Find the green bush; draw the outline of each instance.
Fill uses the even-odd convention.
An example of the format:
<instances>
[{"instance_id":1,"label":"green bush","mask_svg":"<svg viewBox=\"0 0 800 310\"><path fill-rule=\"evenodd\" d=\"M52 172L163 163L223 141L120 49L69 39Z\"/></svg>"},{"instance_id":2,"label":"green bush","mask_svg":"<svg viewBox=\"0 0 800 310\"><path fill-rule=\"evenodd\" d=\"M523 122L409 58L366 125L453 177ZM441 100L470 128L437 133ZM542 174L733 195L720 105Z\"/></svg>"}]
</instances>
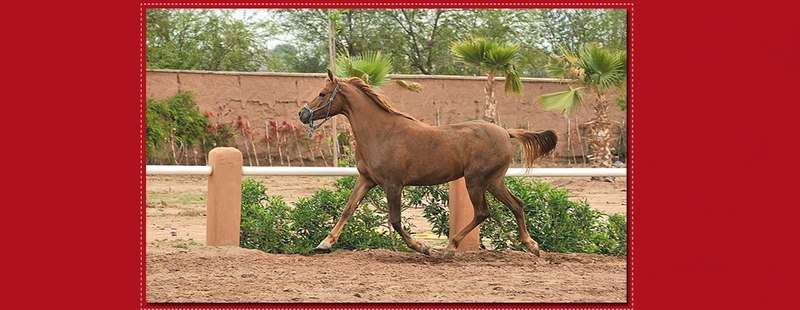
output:
<instances>
[{"instance_id":1,"label":"green bush","mask_svg":"<svg viewBox=\"0 0 800 310\"><path fill-rule=\"evenodd\" d=\"M423 186L407 187L404 193L404 202L407 207L419 207L423 208L423 216L432 224L432 232L440 236L449 236L448 210L447 206L448 202L448 190L447 185L436 185L434 186Z\"/></svg>"},{"instance_id":2,"label":"green bush","mask_svg":"<svg viewBox=\"0 0 800 310\"><path fill-rule=\"evenodd\" d=\"M302 198L293 206L289 206L280 196L268 196L262 183L247 178L242 184L242 207L241 246L273 253L309 253L333 228L347 202L355 183L355 176L337 179L333 190L321 189L311 196ZM528 230L543 250L554 252L575 252L627 255L627 230L625 215L608 215L590 208L585 201L570 201L568 191L554 187L548 183L520 178L506 178L506 184L525 204L526 221ZM385 198L380 187L376 187L367 194L362 205L348 222L334 247L338 249L357 249L380 248L408 251L407 246L389 224ZM448 236L448 194L446 185L407 187L404 193L404 208L421 207L425 218L431 222L433 233ZM492 216L481 226L481 238L495 249L525 250L519 241L516 221L510 211L493 197L486 195ZM402 219L407 230L410 226L407 218Z\"/></svg>"},{"instance_id":3,"label":"green bush","mask_svg":"<svg viewBox=\"0 0 800 310\"><path fill-rule=\"evenodd\" d=\"M573 201L569 199L569 192L544 182L527 180L522 178L506 178L506 186L523 201L527 227L532 236L544 251L562 252L600 253L604 254L627 255L626 230L626 219L624 215L615 215L609 216L601 212L591 209L585 201ZM508 208L490 195L486 195L491 215L481 226L481 238L486 241L495 249L505 249L524 250L524 246L520 242L515 218ZM424 216L432 223L434 232L443 235L448 235L447 189L443 185L416 191L411 197L420 196L416 200L422 202Z\"/></svg>"},{"instance_id":4,"label":"green bush","mask_svg":"<svg viewBox=\"0 0 800 310\"><path fill-rule=\"evenodd\" d=\"M317 244L325 238L337 221L350 195L354 181L353 177L339 179L333 191L325 189L319 190L311 196L301 198L293 207L289 207L280 196L267 196L265 187L261 183L247 178L242 185L241 247L257 249L272 253L310 253ZM345 226L334 248L352 250L356 249L383 248L395 250L407 250L406 246L398 234L389 228L387 214L373 207L361 205Z\"/></svg>"},{"instance_id":5,"label":"green bush","mask_svg":"<svg viewBox=\"0 0 800 310\"><path fill-rule=\"evenodd\" d=\"M207 116L201 113L191 94L187 92L180 91L174 96L162 100L148 99L146 107L146 154L149 162L154 162L156 155L181 144L187 149L199 147L207 149L217 146L226 146L231 145L234 138L234 131L229 124L220 124L214 125L210 124ZM170 146L170 142L176 144Z\"/></svg>"},{"instance_id":6,"label":"green bush","mask_svg":"<svg viewBox=\"0 0 800 310\"><path fill-rule=\"evenodd\" d=\"M286 253L292 241L291 233L291 210L281 197L277 196L273 197L267 196L263 184L247 178L242 185L242 205L240 245L245 248L251 248L273 253Z\"/></svg>"}]
</instances>

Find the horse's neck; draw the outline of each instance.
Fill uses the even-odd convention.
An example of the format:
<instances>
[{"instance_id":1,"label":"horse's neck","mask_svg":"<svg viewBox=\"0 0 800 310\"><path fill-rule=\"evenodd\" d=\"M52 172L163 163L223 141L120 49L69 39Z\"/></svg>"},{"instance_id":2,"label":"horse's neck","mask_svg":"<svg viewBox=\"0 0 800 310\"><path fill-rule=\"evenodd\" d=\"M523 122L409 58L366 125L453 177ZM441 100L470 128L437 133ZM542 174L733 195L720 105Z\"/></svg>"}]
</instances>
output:
<instances>
[{"instance_id":1,"label":"horse's neck","mask_svg":"<svg viewBox=\"0 0 800 310\"><path fill-rule=\"evenodd\" d=\"M349 121L353 131L357 145L369 145L380 139L384 140L389 139L392 132L396 132L399 126L414 126L413 121L401 116L387 111L380 107L369 97L359 90L351 89L347 95L349 106L345 114Z\"/></svg>"}]
</instances>

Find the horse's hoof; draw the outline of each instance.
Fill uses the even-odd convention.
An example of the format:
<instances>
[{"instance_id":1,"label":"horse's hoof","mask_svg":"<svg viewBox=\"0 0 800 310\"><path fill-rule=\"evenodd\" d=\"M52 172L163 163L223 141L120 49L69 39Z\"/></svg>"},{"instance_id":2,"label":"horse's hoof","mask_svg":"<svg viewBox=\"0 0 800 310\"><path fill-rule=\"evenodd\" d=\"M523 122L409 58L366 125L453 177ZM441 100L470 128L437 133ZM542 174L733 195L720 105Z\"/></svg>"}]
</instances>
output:
<instances>
[{"instance_id":1,"label":"horse's hoof","mask_svg":"<svg viewBox=\"0 0 800 310\"><path fill-rule=\"evenodd\" d=\"M536 256L539 257L541 257L541 254L539 249L533 249L535 250L531 250L531 253Z\"/></svg>"},{"instance_id":2,"label":"horse's hoof","mask_svg":"<svg viewBox=\"0 0 800 310\"><path fill-rule=\"evenodd\" d=\"M431 254L431 249L427 246L421 243L419 252L427 256L430 256Z\"/></svg>"},{"instance_id":3,"label":"horse's hoof","mask_svg":"<svg viewBox=\"0 0 800 310\"><path fill-rule=\"evenodd\" d=\"M324 254L331 253L331 248L326 248L317 246L313 251L314 254Z\"/></svg>"},{"instance_id":4,"label":"horse's hoof","mask_svg":"<svg viewBox=\"0 0 800 310\"><path fill-rule=\"evenodd\" d=\"M449 259L454 257L455 255L455 251L450 249L447 249L447 248L443 250L441 256L442 254L442 258Z\"/></svg>"}]
</instances>

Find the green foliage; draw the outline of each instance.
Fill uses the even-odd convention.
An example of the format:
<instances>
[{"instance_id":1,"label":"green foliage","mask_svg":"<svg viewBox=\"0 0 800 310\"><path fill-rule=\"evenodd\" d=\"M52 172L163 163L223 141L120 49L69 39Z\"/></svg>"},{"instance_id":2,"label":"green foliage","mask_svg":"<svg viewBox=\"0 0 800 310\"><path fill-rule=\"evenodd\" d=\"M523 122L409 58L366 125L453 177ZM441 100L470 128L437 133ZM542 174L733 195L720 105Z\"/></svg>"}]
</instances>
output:
<instances>
[{"instance_id":1,"label":"green foliage","mask_svg":"<svg viewBox=\"0 0 800 310\"><path fill-rule=\"evenodd\" d=\"M267 55L266 40L276 31L270 22L257 20L252 17L235 17L232 10L164 9L148 9L146 18L147 26L147 68L189 69L223 71L256 71L265 64Z\"/></svg>"},{"instance_id":2,"label":"green foliage","mask_svg":"<svg viewBox=\"0 0 800 310\"><path fill-rule=\"evenodd\" d=\"M604 91L610 88L620 86L626 82L626 55L624 51L614 51L600 47L594 44L589 44L578 50L577 61L574 65L581 69L583 73L583 84L596 88L600 91Z\"/></svg>"},{"instance_id":3,"label":"green foliage","mask_svg":"<svg viewBox=\"0 0 800 310\"><path fill-rule=\"evenodd\" d=\"M577 51L573 52L566 48L561 48L562 55L553 55L548 66L548 71L553 75L570 79L576 79L583 87L574 88L570 86L570 90L541 95L540 100L546 110L560 110L566 115L581 103L583 98L580 93L583 89L593 92L596 96L605 95L612 88L620 89L620 97L625 98L625 88L627 81L627 57L624 51L607 49L595 44L586 44ZM625 103L623 98L618 104L623 107Z\"/></svg>"},{"instance_id":4,"label":"green foliage","mask_svg":"<svg viewBox=\"0 0 800 310\"><path fill-rule=\"evenodd\" d=\"M542 77L548 74L543 69L548 59L548 54L555 52L555 46L566 46L574 50L589 42L601 42L607 47L615 49L625 49L626 37L626 11L617 9L551 9L505 10L418 9L376 10L351 9L337 10L311 9L293 10L280 10L274 18L278 27L293 38L292 43L303 60L307 59L311 63L326 62L329 13L333 15L336 22L336 50L355 55L378 48L392 61L395 72L407 73L473 75L479 73L476 68L457 65L455 57L448 50L452 43L470 37L487 37L503 42L513 42L521 45L517 69L520 75ZM324 64L317 70L300 72L322 72L328 64Z\"/></svg>"},{"instance_id":5,"label":"green foliage","mask_svg":"<svg viewBox=\"0 0 800 310\"><path fill-rule=\"evenodd\" d=\"M576 88L569 87L569 90L542 95L540 99L544 109L548 111L560 110L565 115L569 114L573 109L580 105L582 101L581 93L579 91L582 87Z\"/></svg>"},{"instance_id":6,"label":"green foliage","mask_svg":"<svg viewBox=\"0 0 800 310\"><path fill-rule=\"evenodd\" d=\"M344 53L339 55L336 61L337 75L343 77L355 77L359 78L376 89L385 83L388 79L387 77L392 67L391 60L381 54L381 52L368 51L356 56L351 56Z\"/></svg>"},{"instance_id":7,"label":"green foliage","mask_svg":"<svg viewBox=\"0 0 800 310\"><path fill-rule=\"evenodd\" d=\"M448 200L448 189L446 184L431 186L423 186L407 187L404 193L404 202L407 207L419 207L423 208L423 216L432 224L432 232L440 236L447 236L449 233L449 226L448 217L449 213L447 208Z\"/></svg>"},{"instance_id":8,"label":"green foliage","mask_svg":"<svg viewBox=\"0 0 800 310\"><path fill-rule=\"evenodd\" d=\"M179 144L189 149L200 146L209 147L230 145L233 140L234 130L227 124L211 126L206 115L202 114L193 99L191 94L187 92L180 92L174 96L162 100L148 99L146 107L146 153L149 161L153 161L159 149L169 148L171 143Z\"/></svg>"},{"instance_id":9,"label":"green foliage","mask_svg":"<svg viewBox=\"0 0 800 310\"><path fill-rule=\"evenodd\" d=\"M627 221L624 215L620 214L615 214L607 217L607 221L604 227L602 227L594 237L594 242L597 247L597 252L602 254L617 255L627 255Z\"/></svg>"},{"instance_id":10,"label":"green foliage","mask_svg":"<svg viewBox=\"0 0 800 310\"><path fill-rule=\"evenodd\" d=\"M627 255L626 230L626 220L623 214L609 216L590 208L585 201L573 201L569 199L569 193L563 189L556 188L547 183L527 180L522 178L506 178L506 186L523 201L527 227L532 236L544 251L596 253L619 255ZM524 250L524 246L519 241L516 220L506 206L489 195L487 201L489 205L491 216L481 227L481 238L487 241L494 249L507 249ZM431 188L420 197L426 197L431 201L435 196L435 203L424 203L424 216L434 224L434 232L446 235L448 213L446 208L447 202L447 189L441 186Z\"/></svg>"},{"instance_id":11,"label":"green foliage","mask_svg":"<svg viewBox=\"0 0 800 310\"><path fill-rule=\"evenodd\" d=\"M470 38L453 43L451 47L451 51L458 61L465 63L478 68L483 72L493 75L500 73L504 74L506 78L505 89L508 92L513 92L517 93L521 91L522 86L518 72L516 70L514 63L518 56L520 46L516 44L495 41L484 38Z\"/></svg>"},{"instance_id":12,"label":"green foliage","mask_svg":"<svg viewBox=\"0 0 800 310\"><path fill-rule=\"evenodd\" d=\"M325 238L337 221L351 193L354 182L354 177L338 179L334 190L321 189L311 196L302 198L292 207L288 206L281 197L267 195L263 185L250 179L243 181L241 247L257 249L272 253L310 253L317 244ZM399 235L385 225L389 222L387 214L379 208L362 205L353 215L344 228L335 247L341 249L352 249L384 248L396 250L408 250Z\"/></svg>"},{"instance_id":13,"label":"green foliage","mask_svg":"<svg viewBox=\"0 0 800 310\"><path fill-rule=\"evenodd\" d=\"M333 228L347 201L355 184L355 176L337 179L333 190L321 189L311 196L302 198L293 206L289 206L280 196L268 196L263 184L247 178L242 184L242 209L241 246L273 253L309 253ZM527 227L532 236L544 251L596 253L615 255L627 255L627 229L625 216L620 214L610 215L591 209L585 201L571 201L567 190L556 188L547 183L520 178L506 178L506 185L524 202ZM383 248L407 251L407 247L399 236L389 225L384 194L379 187L369 192L359 208L345 226L335 247L341 249L356 249ZM432 222L432 232L441 235L448 235L448 191L446 185L407 187L404 192L404 208L421 207L425 218ZM524 246L518 242L517 224L511 212L490 195L487 200L492 215L481 227L481 237L494 249L524 250ZM404 218L404 226L408 229L408 219Z\"/></svg>"},{"instance_id":14,"label":"green foliage","mask_svg":"<svg viewBox=\"0 0 800 310\"><path fill-rule=\"evenodd\" d=\"M240 245L245 248L252 248L272 253L283 253L291 250L292 241L291 236L291 210L280 196L267 196L263 184L251 179L245 179L242 184L242 201L240 241Z\"/></svg>"},{"instance_id":15,"label":"green foliage","mask_svg":"<svg viewBox=\"0 0 800 310\"><path fill-rule=\"evenodd\" d=\"M323 72L328 65L328 22L332 15L336 25L336 50L352 55L379 49L392 61L393 71L405 73L473 75L478 73L477 69L458 65L448 48L452 43L468 37L485 37L504 42L514 42L521 45L517 69L520 75L541 77L548 74L544 69L549 53L556 52L556 46L563 46L575 50L589 42L602 42L606 48L625 50L627 11L619 9L540 9L518 10L404 9L394 10L350 9L298 9L261 11L220 9L148 9L146 14L148 68L253 71ZM269 49L267 42L281 42Z\"/></svg>"}]
</instances>

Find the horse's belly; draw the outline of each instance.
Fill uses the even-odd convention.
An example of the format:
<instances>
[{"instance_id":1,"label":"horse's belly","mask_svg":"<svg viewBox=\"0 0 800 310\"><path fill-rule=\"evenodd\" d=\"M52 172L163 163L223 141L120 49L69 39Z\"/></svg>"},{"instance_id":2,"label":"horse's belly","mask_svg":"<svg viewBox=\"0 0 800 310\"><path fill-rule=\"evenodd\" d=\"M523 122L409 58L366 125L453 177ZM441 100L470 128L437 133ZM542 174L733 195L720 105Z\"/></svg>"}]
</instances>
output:
<instances>
[{"instance_id":1,"label":"horse's belly","mask_svg":"<svg viewBox=\"0 0 800 310\"><path fill-rule=\"evenodd\" d=\"M414 180L409 180L406 185L417 186L439 185L440 184L445 183L456 180L461 177L463 177L463 173L461 176L454 176L452 175L444 177L438 178L422 178Z\"/></svg>"},{"instance_id":2,"label":"horse's belly","mask_svg":"<svg viewBox=\"0 0 800 310\"><path fill-rule=\"evenodd\" d=\"M425 167L425 169L410 169L408 174L404 183L407 185L419 186L430 185L435 185L445 183L463 177L463 169L448 169L441 167Z\"/></svg>"}]
</instances>

